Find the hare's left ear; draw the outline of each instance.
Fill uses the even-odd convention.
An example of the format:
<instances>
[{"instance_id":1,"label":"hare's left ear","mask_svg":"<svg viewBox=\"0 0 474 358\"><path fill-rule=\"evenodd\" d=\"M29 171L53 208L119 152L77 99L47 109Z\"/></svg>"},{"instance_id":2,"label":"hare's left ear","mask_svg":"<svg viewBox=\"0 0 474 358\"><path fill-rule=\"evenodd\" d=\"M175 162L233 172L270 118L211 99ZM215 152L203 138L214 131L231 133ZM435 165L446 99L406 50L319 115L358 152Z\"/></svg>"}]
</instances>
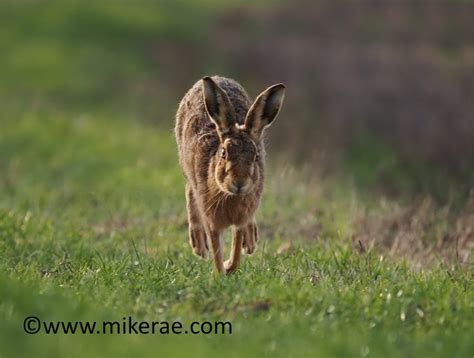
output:
<instances>
[{"instance_id":1,"label":"hare's left ear","mask_svg":"<svg viewBox=\"0 0 474 358\"><path fill-rule=\"evenodd\" d=\"M285 86L282 84L277 84L268 88L260 94L250 108L246 116L243 128L257 143L260 139L264 129L271 124L278 114L282 105L285 94Z\"/></svg>"},{"instance_id":2,"label":"hare's left ear","mask_svg":"<svg viewBox=\"0 0 474 358\"><path fill-rule=\"evenodd\" d=\"M217 128L217 132L222 140L222 136L234 130L235 126L235 110L227 95L217 83L210 77L204 77L202 80L202 84L205 108L212 122L214 122Z\"/></svg>"}]
</instances>

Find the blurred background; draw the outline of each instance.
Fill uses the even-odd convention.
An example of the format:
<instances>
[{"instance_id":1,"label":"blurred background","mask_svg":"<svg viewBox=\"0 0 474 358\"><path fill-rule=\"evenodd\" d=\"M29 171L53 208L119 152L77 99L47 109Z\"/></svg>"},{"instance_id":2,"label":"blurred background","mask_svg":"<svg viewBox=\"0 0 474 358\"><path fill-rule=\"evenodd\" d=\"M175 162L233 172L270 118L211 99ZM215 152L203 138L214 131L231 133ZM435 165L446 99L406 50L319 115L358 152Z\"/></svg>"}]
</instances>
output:
<instances>
[{"instance_id":1,"label":"blurred background","mask_svg":"<svg viewBox=\"0 0 474 358\"><path fill-rule=\"evenodd\" d=\"M134 163L127 174L128 193L145 193L143 181L150 176L139 168L160 168L160 181L149 182L149 194L139 199L154 205L153 193L174 193L181 199L182 189L179 177L172 134L177 105L188 88L205 75L217 74L237 79L253 97L269 85L284 81L288 89L283 111L268 133L270 162L276 173L287 173L289 168L295 169L300 183L284 184L278 175L271 176L281 183L271 189L277 207L288 190L304 184L304 198L315 192L314 204L299 204L309 215L304 217L296 206L297 199L288 197L288 213L304 235L313 237L332 226L337 234L342 224L350 228L355 246L376 245L393 253L413 256L415 241L419 252L448 251L457 258L463 248L465 261L474 244L474 23L474 3L469 1L380 1L346 2L297 0L268 2L240 0L129 1L6 1L0 2L0 125L8 123L1 145L0 171L5 173L0 186L14 204L23 196L28 210L45 188L64 188L51 194L66 202L99 181L98 173L117 167L118 175L109 174L105 193L112 191L120 178L120 160ZM149 127L161 145L162 156L138 157L124 139L129 130L107 130L109 124L124 122ZM68 144L70 158L63 154L61 141L68 141L83 122L92 123L100 118L96 126L89 127L97 142L77 139ZM96 152L101 137L129 146L122 151L111 151L101 157ZM59 118L58 123L49 121L42 138L27 119L40 113L46 118ZM323 219L324 203L343 203L336 220ZM269 237L285 226L262 222ZM358 212L349 211L347 201L358 197ZM154 161L159 160L173 170L165 173ZM173 200L176 213L182 213L181 201ZM44 178L44 188L35 189L39 177ZM69 121L79 125L67 130ZM377 202L374 215L368 211ZM427 251L427 241L435 244ZM18 118L27 118L15 126ZM280 222L291 221L285 215Z\"/></svg>"},{"instance_id":2,"label":"blurred background","mask_svg":"<svg viewBox=\"0 0 474 358\"><path fill-rule=\"evenodd\" d=\"M311 348L326 356L427 356L472 356L474 244L474 1L445 0L382 1L279 0L133 0L0 0L0 353L1 357L108 356L157 356L161 353L191 356L235 356L244 350L248 355L305 356ZM217 74L235 79L254 97L271 84L285 82L288 92L280 115L267 133L268 163L264 194L257 215L261 243L257 254L242 261L242 271L227 280L210 280L211 262L198 262L189 249L183 178L179 168L173 129L175 112L184 93L203 76ZM138 319L182 320L235 319L235 334L231 337L144 337L120 335L68 336L26 336L22 328L23 318L32 315L54 320L116 319L131 314Z\"/></svg>"},{"instance_id":3,"label":"blurred background","mask_svg":"<svg viewBox=\"0 0 474 358\"><path fill-rule=\"evenodd\" d=\"M177 103L188 88L203 75L218 74L234 78L243 84L253 97L270 84L283 81L288 87L287 99L279 121L269 132L270 153L307 167L321 176L336 174L353 180L359 187L393 197L421 192L429 192L438 199L445 200L454 195L466 197L474 182L474 27L472 2L456 1L447 2L425 1L402 2L368 1L361 3L322 1L242 1L172 1L98 2L86 5L78 1L4 1L0 4L1 94L2 107L20 103L32 106L64 107L81 111L117 108L139 121L150 121L171 130Z\"/></svg>"}]
</instances>

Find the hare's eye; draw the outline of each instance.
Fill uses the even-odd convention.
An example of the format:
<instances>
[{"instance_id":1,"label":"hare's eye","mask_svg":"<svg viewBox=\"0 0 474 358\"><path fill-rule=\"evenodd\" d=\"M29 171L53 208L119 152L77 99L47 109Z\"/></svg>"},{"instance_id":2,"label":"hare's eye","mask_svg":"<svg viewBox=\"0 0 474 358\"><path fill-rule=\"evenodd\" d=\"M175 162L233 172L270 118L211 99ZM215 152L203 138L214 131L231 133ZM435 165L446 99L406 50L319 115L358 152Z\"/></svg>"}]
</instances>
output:
<instances>
[{"instance_id":1,"label":"hare's eye","mask_svg":"<svg viewBox=\"0 0 474 358\"><path fill-rule=\"evenodd\" d=\"M225 159L226 155L225 149L223 147L221 150L221 158L224 159Z\"/></svg>"},{"instance_id":2,"label":"hare's eye","mask_svg":"<svg viewBox=\"0 0 474 358\"><path fill-rule=\"evenodd\" d=\"M255 161L259 161L260 157L259 153L256 153L255 157Z\"/></svg>"}]
</instances>

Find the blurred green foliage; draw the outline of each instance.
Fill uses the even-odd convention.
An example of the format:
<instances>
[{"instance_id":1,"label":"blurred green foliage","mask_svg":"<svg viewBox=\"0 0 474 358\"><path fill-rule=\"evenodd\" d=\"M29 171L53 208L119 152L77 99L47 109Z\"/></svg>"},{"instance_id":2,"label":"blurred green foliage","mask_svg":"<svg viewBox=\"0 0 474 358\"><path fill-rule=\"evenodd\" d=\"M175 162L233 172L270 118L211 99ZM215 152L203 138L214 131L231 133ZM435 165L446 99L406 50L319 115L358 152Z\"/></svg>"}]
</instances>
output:
<instances>
[{"instance_id":1,"label":"blurred green foliage","mask_svg":"<svg viewBox=\"0 0 474 358\"><path fill-rule=\"evenodd\" d=\"M1 357L108 356L285 356L469 356L474 349L472 341L474 322L472 269L440 264L430 271L414 271L403 263L381 258L371 250L358 254L350 248L351 216L355 201L353 189L335 180L329 194L320 192L319 183L288 165L282 169L270 163L266 192L259 215L262 238L261 248L252 258L244 258L242 269L232 277L216 280L211 274L211 263L197 260L188 248L183 182L177 163L171 120L178 98L159 81L170 74L153 60L153 43L157 41L178 42L188 47L204 42L218 11L237 5L258 6L247 1L230 2L186 0L157 2L1 1L0 8L0 193L0 351ZM23 318L34 314L45 320L119 320L128 314L139 320L232 320L232 336L135 336L27 335L22 331ZM362 186L379 184L372 164L380 161L383 172L409 191L410 179L403 177L404 165L382 144L368 139L355 146L346 164ZM285 251L280 244L290 241L295 244Z\"/></svg>"}]
</instances>

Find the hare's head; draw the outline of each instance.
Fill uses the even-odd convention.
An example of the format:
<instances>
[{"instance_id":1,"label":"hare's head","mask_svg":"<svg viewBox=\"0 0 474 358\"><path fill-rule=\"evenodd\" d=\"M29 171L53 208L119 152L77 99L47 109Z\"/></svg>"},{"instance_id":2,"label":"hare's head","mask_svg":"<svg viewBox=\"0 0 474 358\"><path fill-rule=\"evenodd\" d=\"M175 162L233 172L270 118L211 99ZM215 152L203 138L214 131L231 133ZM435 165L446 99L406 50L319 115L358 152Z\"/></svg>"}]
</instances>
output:
<instances>
[{"instance_id":1,"label":"hare's head","mask_svg":"<svg viewBox=\"0 0 474 358\"><path fill-rule=\"evenodd\" d=\"M271 86L260 94L247 112L243 120L238 118L233 106L227 95L211 77L204 77L203 82L203 91L205 107L210 119L215 123L220 142L216 154L215 179L219 188L223 191L233 195L243 195L251 193L256 186L261 181L263 162L261 156L262 147L260 143L264 129L269 126L278 114L284 98L285 87L281 84Z\"/></svg>"}]
</instances>

